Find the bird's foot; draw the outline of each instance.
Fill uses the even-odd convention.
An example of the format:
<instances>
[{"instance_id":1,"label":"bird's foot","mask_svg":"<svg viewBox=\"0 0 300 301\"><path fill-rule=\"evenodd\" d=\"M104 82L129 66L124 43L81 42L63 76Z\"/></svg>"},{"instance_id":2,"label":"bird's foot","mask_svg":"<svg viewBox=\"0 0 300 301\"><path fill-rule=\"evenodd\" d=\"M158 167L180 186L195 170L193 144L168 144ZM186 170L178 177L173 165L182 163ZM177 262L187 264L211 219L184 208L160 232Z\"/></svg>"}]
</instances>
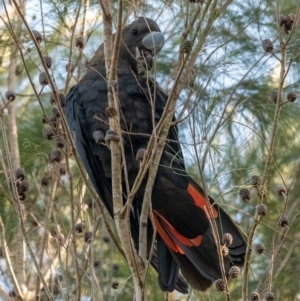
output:
<instances>
[{"instance_id":1,"label":"bird's foot","mask_svg":"<svg viewBox=\"0 0 300 301\"><path fill-rule=\"evenodd\" d=\"M120 139L117 133L111 130L109 130L106 132L105 141L108 146L110 144L108 143L112 140L118 142L120 141Z\"/></svg>"}]
</instances>

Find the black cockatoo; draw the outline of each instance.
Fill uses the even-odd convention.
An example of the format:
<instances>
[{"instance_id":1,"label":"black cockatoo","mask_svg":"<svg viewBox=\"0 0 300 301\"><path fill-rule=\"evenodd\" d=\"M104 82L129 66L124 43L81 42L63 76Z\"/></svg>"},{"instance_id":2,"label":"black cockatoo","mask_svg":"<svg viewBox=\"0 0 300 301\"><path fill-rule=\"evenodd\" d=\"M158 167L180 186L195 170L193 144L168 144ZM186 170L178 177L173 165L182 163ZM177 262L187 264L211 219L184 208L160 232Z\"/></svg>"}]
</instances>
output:
<instances>
[{"instance_id":1,"label":"black cockatoo","mask_svg":"<svg viewBox=\"0 0 300 301\"><path fill-rule=\"evenodd\" d=\"M210 212L209 205L215 203L210 197L208 202L201 187L186 173L176 126L171 126L153 188L152 197L152 207L154 220L157 231L157 242L151 262L158 272L161 290L170 291L176 289L182 292L187 292L187 285L179 274L179 269L188 284L198 290L205 290L217 279L222 278L218 251L209 220L215 219L219 232L220 240L224 233L230 233L233 239L229 247L229 253L224 259L225 270L227 274L232 265L242 265L246 247L245 238L233 221L216 203ZM121 124L126 161L129 185L132 186L139 170L139 162L136 158L138 151L145 148L153 131L153 119L156 123L160 119L168 97L153 81L149 81L143 72L137 54L143 54L146 61L145 67L150 69L152 64L151 57L159 52L163 45L164 40L156 21L141 17L122 30L122 38L117 69ZM105 110L108 106L107 86L103 44L95 54L89 65L88 71L78 84L71 89L67 97L65 112L70 131L74 138L77 150L93 185L110 214L113 218L113 208L111 182L111 153L104 141L104 136L109 129L108 120ZM146 178L138 191L132 204L132 210L130 218L132 238L138 246L139 221L139 212L143 200ZM149 239L153 234L152 224L148 223ZM126 202L126 189L124 189L124 202Z\"/></svg>"}]
</instances>

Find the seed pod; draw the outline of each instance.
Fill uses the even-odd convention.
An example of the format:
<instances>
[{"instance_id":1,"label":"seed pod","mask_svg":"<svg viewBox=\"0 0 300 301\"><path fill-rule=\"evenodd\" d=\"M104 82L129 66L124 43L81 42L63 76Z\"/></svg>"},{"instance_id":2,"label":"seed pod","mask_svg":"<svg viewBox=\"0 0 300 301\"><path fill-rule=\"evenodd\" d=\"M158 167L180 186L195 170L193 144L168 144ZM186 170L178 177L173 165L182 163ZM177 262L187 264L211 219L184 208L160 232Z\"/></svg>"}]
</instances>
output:
<instances>
[{"instance_id":1,"label":"seed pod","mask_svg":"<svg viewBox=\"0 0 300 301\"><path fill-rule=\"evenodd\" d=\"M57 95L58 93L59 104L60 102L61 107L64 107L65 105L65 94L63 93L58 92ZM56 101L53 93L51 93L50 98L50 102L52 105L56 105Z\"/></svg>"},{"instance_id":2,"label":"seed pod","mask_svg":"<svg viewBox=\"0 0 300 301\"><path fill-rule=\"evenodd\" d=\"M18 187L18 194L21 195L19 194L24 193L28 191L29 187L29 182L27 180L23 180Z\"/></svg>"},{"instance_id":3,"label":"seed pod","mask_svg":"<svg viewBox=\"0 0 300 301\"><path fill-rule=\"evenodd\" d=\"M14 101L16 97L16 96L15 92L14 92L10 90L8 90L5 95L6 95L6 99L10 102L10 101Z\"/></svg>"},{"instance_id":4,"label":"seed pod","mask_svg":"<svg viewBox=\"0 0 300 301\"><path fill-rule=\"evenodd\" d=\"M240 274L240 268L237 266L232 266L229 270L228 274L229 276L229 277L233 278L237 278Z\"/></svg>"},{"instance_id":5,"label":"seed pod","mask_svg":"<svg viewBox=\"0 0 300 301\"><path fill-rule=\"evenodd\" d=\"M64 93L58 93L58 96L61 107L63 107L64 109L65 105L65 100L66 98Z\"/></svg>"},{"instance_id":6,"label":"seed pod","mask_svg":"<svg viewBox=\"0 0 300 301\"><path fill-rule=\"evenodd\" d=\"M225 286L226 288L225 283L225 281L223 279L219 279L215 281L215 285L217 290L221 292L224 291L225 291Z\"/></svg>"},{"instance_id":7,"label":"seed pod","mask_svg":"<svg viewBox=\"0 0 300 301\"><path fill-rule=\"evenodd\" d=\"M50 232L51 236L55 238L56 242L60 245L62 245L64 242L64 237L62 233L60 233L60 228L58 225L56 230L54 227Z\"/></svg>"},{"instance_id":8,"label":"seed pod","mask_svg":"<svg viewBox=\"0 0 300 301\"><path fill-rule=\"evenodd\" d=\"M188 79L187 84L190 88L194 88L195 87L196 75L195 69L192 69L191 73L188 75Z\"/></svg>"},{"instance_id":9,"label":"seed pod","mask_svg":"<svg viewBox=\"0 0 300 301\"><path fill-rule=\"evenodd\" d=\"M267 215L268 211L267 206L264 204L260 204L256 206L256 210L258 215L260 216L264 216Z\"/></svg>"},{"instance_id":10,"label":"seed pod","mask_svg":"<svg viewBox=\"0 0 300 301\"><path fill-rule=\"evenodd\" d=\"M49 117L43 116L41 121L42 121L43 124L48 124L48 118Z\"/></svg>"},{"instance_id":11,"label":"seed pod","mask_svg":"<svg viewBox=\"0 0 300 301\"><path fill-rule=\"evenodd\" d=\"M52 129L51 128L47 128L43 130L43 135L46 139L51 140L53 139L54 133Z\"/></svg>"},{"instance_id":12,"label":"seed pod","mask_svg":"<svg viewBox=\"0 0 300 301\"><path fill-rule=\"evenodd\" d=\"M250 190L247 188L242 188L239 193L242 199L242 200L246 202L250 200Z\"/></svg>"},{"instance_id":13,"label":"seed pod","mask_svg":"<svg viewBox=\"0 0 300 301\"><path fill-rule=\"evenodd\" d=\"M193 47L193 42L189 40L186 40L182 42L181 47L181 51L182 53L186 53L187 54L191 52Z\"/></svg>"},{"instance_id":14,"label":"seed pod","mask_svg":"<svg viewBox=\"0 0 300 301\"><path fill-rule=\"evenodd\" d=\"M41 180L41 186L44 187L48 186L49 182L49 177L45 176L43 176Z\"/></svg>"},{"instance_id":15,"label":"seed pod","mask_svg":"<svg viewBox=\"0 0 300 301\"><path fill-rule=\"evenodd\" d=\"M66 174L66 166L63 162L61 165L60 163L59 172L61 176L62 176Z\"/></svg>"},{"instance_id":16,"label":"seed pod","mask_svg":"<svg viewBox=\"0 0 300 301\"><path fill-rule=\"evenodd\" d=\"M103 238L103 242L108 243L110 242L110 238L108 236L104 236Z\"/></svg>"},{"instance_id":17,"label":"seed pod","mask_svg":"<svg viewBox=\"0 0 300 301\"><path fill-rule=\"evenodd\" d=\"M280 26L282 26L286 23L287 19L283 14L280 14L279 17L279 22ZM274 18L277 19L277 16Z\"/></svg>"},{"instance_id":18,"label":"seed pod","mask_svg":"<svg viewBox=\"0 0 300 301\"><path fill-rule=\"evenodd\" d=\"M265 246L261 244L257 244L255 248L255 249L257 253L258 254L262 254L265 250Z\"/></svg>"},{"instance_id":19,"label":"seed pod","mask_svg":"<svg viewBox=\"0 0 300 301\"><path fill-rule=\"evenodd\" d=\"M46 71L45 73L44 71L40 73L39 76L39 81L42 86L48 85L49 83L46 73Z\"/></svg>"},{"instance_id":20,"label":"seed pod","mask_svg":"<svg viewBox=\"0 0 300 301\"><path fill-rule=\"evenodd\" d=\"M50 96L50 102L53 106L54 105L56 104L55 97L53 93L51 93Z\"/></svg>"},{"instance_id":21,"label":"seed pod","mask_svg":"<svg viewBox=\"0 0 300 301\"><path fill-rule=\"evenodd\" d=\"M31 217L30 220L30 224L34 227L35 227L39 226L39 222L38 221L35 217Z\"/></svg>"},{"instance_id":22,"label":"seed pod","mask_svg":"<svg viewBox=\"0 0 300 301\"><path fill-rule=\"evenodd\" d=\"M287 215L283 214L279 216L278 219L278 223L281 227L285 227L288 226L288 219Z\"/></svg>"},{"instance_id":23,"label":"seed pod","mask_svg":"<svg viewBox=\"0 0 300 301\"><path fill-rule=\"evenodd\" d=\"M276 193L280 196L282 196L286 195L287 192L285 187L280 185L280 187L279 185L276 189Z\"/></svg>"},{"instance_id":24,"label":"seed pod","mask_svg":"<svg viewBox=\"0 0 300 301\"><path fill-rule=\"evenodd\" d=\"M285 26L283 26L284 28L284 32L287 34L289 34L291 31L293 27L294 23L294 20L297 19L293 17L294 15L292 14L290 15L289 15L287 19L285 21L283 25Z\"/></svg>"},{"instance_id":25,"label":"seed pod","mask_svg":"<svg viewBox=\"0 0 300 301\"><path fill-rule=\"evenodd\" d=\"M60 162L62 158L62 154L60 150L58 149L54 150L52 150L50 154L50 160L53 164L55 162L60 163Z\"/></svg>"},{"instance_id":26,"label":"seed pod","mask_svg":"<svg viewBox=\"0 0 300 301\"><path fill-rule=\"evenodd\" d=\"M147 149L139 149L136 154L136 160L138 161L142 161L144 157L146 150Z\"/></svg>"},{"instance_id":27,"label":"seed pod","mask_svg":"<svg viewBox=\"0 0 300 301\"><path fill-rule=\"evenodd\" d=\"M84 224L82 223L78 223L77 225L76 223L75 230L77 233L82 233L84 228Z\"/></svg>"},{"instance_id":28,"label":"seed pod","mask_svg":"<svg viewBox=\"0 0 300 301\"><path fill-rule=\"evenodd\" d=\"M78 47L81 51L83 49L84 45L84 41L83 37L77 37L75 43L76 47Z\"/></svg>"},{"instance_id":29,"label":"seed pod","mask_svg":"<svg viewBox=\"0 0 300 301\"><path fill-rule=\"evenodd\" d=\"M91 244L92 238L92 233L90 232L85 232L84 235L84 239L85 243L89 244L90 242Z\"/></svg>"},{"instance_id":30,"label":"seed pod","mask_svg":"<svg viewBox=\"0 0 300 301\"><path fill-rule=\"evenodd\" d=\"M22 71L22 67L19 65L17 65L15 71L16 76L20 75Z\"/></svg>"},{"instance_id":31,"label":"seed pod","mask_svg":"<svg viewBox=\"0 0 300 301\"><path fill-rule=\"evenodd\" d=\"M36 41L39 43L42 41L42 36L39 31L35 30L31 30L32 33Z\"/></svg>"},{"instance_id":32,"label":"seed pod","mask_svg":"<svg viewBox=\"0 0 300 301\"><path fill-rule=\"evenodd\" d=\"M292 21L293 22L295 22L297 17L297 15L295 14L289 14L287 18L288 19Z\"/></svg>"},{"instance_id":33,"label":"seed pod","mask_svg":"<svg viewBox=\"0 0 300 301\"><path fill-rule=\"evenodd\" d=\"M26 175L25 170L22 168L17 168L15 172L15 176L17 180L23 181L25 179Z\"/></svg>"},{"instance_id":34,"label":"seed pod","mask_svg":"<svg viewBox=\"0 0 300 301\"><path fill-rule=\"evenodd\" d=\"M52 110L52 116L55 116L55 118L60 118L60 113L57 107L53 107Z\"/></svg>"},{"instance_id":35,"label":"seed pod","mask_svg":"<svg viewBox=\"0 0 300 301\"><path fill-rule=\"evenodd\" d=\"M266 39L262 41L262 46L265 52L272 52L273 50L273 44L271 40L270 39Z\"/></svg>"},{"instance_id":36,"label":"seed pod","mask_svg":"<svg viewBox=\"0 0 300 301\"><path fill-rule=\"evenodd\" d=\"M277 103L278 97L278 91L276 90L272 90L274 91L270 91L269 95L269 99L275 103Z\"/></svg>"},{"instance_id":37,"label":"seed pod","mask_svg":"<svg viewBox=\"0 0 300 301\"><path fill-rule=\"evenodd\" d=\"M65 145L63 140L62 137L57 137L56 140L56 147L59 148L64 148Z\"/></svg>"},{"instance_id":38,"label":"seed pod","mask_svg":"<svg viewBox=\"0 0 300 301\"><path fill-rule=\"evenodd\" d=\"M25 192L23 192L19 194L19 199L20 201L24 201L25 200L27 196Z\"/></svg>"},{"instance_id":39,"label":"seed pod","mask_svg":"<svg viewBox=\"0 0 300 301\"><path fill-rule=\"evenodd\" d=\"M273 293L269 292L267 292L265 296L265 300L268 301L270 301L274 299L275 298Z\"/></svg>"},{"instance_id":40,"label":"seed pod","mask_svg":"<svg viewBox=\"0 0 300 301\"><path fill-rule=\"evenodd\" d=\"M229 250L227 246L222 246L221 249L222 256L224 257L228 256L229 252Z\"/></svg>"},{"instance_id":41,"label":"seed pod","mask_svg":"<svg viewBox=\"0 0 300 301\"><path fill-rule=\"evenodd\" d=\"M223 237L222 238L222 244L226 246L230 246L232 244L233 240L233 238L231 234L229 233L224 233Z\"/></svg>"},{"instance_id":42,"label":"seed pod","mask_svg":"<svg viewBox=\"0 0 300 301\"><path fill-rule=\"evenodd\" d=\"M52 58L50 56L47 56L43 57L45 64L47 68L51 68L52 64Z\"/></svg>"},{"instance_id":43,"label":"seed pod","mask_svg":"<svg viewBox=\"0 0 300 301\"><path fill-rule=\"evenodd\" d=\"M59 227L57 227L58 229L56 229L53 227L50 231L51 236L54 237L58 237L59 235L59 231Z\"/></svg>"},{"instance_id":44,"label":"seed pod","mask_svg":"<svg viewBox=\"0 0 300 301\"><path fill-rule=\"evenodd\" d=\"M251 301L255 301L260 300L260 296L258 292L251 292L250 295L250 299Z\"/></svg>"},{"instance_id":45,"label":"seed pod","mask_svg":"<svg viewBox=\"0 0 300 301\"><path fill-rule=\"evenodd\" d=\"M70 70L71 74L74 70L74 65L72 62L69 64L70 63L66 64L65 70L66 69L67 72L69 72Z\"/></svg>"},{"instance_id":46,"label":"seed pod","mask_svg":"<svg viewBox=\"0 0 300 301\"><path fill-rule=\"evenodd\" d=\"M91 209L94 207L95 207L96 203L94 199L90 197L90 198L87 199L86 202L90 210Z\"/></svg>"},{"instance_id":47,"label":"seed pod","mask_svg":"<svg viewBox=\"0 0 300 301\"><path fill-rule=\"evenodd\" d=\"M98 131L94 131L93 134L93 138L96 143L96 144L100 144L104 142L105 140L105 138L104 140L105 136L103 132L99 130Z\"/></svg>"},{"instance_id":48,"label":"seed pod","mask_svg":"<svg viewBox=\"0 0 300 301\"><path fill-rule=\"evenodd\" d=\"M57 128L57 120L56 116L52 115L49 119L48 117L49 125L50 125L54 128Z\"/></svg>"},{"instance_id":49,"label":"seed pod","mask_svg":"<svg viewBox=\"0 0 300 301\"><path fill-rule=\"evenodd\" d=\"M291 93L290 91L287 95L287 100L290 102L294 102L297 98L297 93L293 91Z\"/></svg>"},{"instance_id":50,"label":"seed pod","mask_svg":"<svg viewBox=\"0 0 300 301\"><path fill-rule=\"evenodd\" d=\"M260 186L262 181L261 180L260 176L256 175L253 175L251 181L253 186L256 187Z\"/></svg>"}]
</instances>

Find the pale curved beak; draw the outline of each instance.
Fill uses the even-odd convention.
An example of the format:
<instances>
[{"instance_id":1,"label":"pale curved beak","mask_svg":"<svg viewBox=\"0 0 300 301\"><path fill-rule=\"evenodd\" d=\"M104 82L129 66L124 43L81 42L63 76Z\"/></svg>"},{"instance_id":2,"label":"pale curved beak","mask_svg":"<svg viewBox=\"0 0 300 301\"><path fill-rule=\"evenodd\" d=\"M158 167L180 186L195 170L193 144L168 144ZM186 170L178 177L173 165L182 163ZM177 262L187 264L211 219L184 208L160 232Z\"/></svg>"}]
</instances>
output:
<instances>
[{"instance_id":1,"label":"pale curved beak","mask_svg":"<svg viewBox=\"0 0 300 301\"><path fill-rule=\"evenodd\" d=\"M159 32L151 32L142 39L142 44L145 45L143 46L154 53L152 54L156 54L163 48L165 39L164 38L163 34Z\"/></svg>"}]
</instances>

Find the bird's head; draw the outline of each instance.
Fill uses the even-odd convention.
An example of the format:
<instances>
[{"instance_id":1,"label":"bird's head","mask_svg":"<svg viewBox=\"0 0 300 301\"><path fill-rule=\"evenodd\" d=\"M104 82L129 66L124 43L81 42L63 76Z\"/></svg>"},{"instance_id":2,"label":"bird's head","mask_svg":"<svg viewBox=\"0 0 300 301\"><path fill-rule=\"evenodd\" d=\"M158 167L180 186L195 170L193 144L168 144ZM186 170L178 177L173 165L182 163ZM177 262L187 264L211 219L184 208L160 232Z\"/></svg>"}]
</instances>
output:
<instances>
[{"instance_id":1,"label":"bird's head","mask_svg":"<svg viewBox=\"0 0 300 301\"><path fill-rule=\"evenodd\" d=\"M139 17L136 21L125 27L122 31L121 43L120 47L118 63L118 67L129 67L137 73L138 58L142 52L147 51L152 57L158 53L162 48L164 44L164 37L155 21L149 18ZM105 66L104 49L103 43L98 49L89 64L90 69L88 73L94 74L94 69L99 71ZM115 39L115 33L112 38Z\"/></svg>"},{"instance_id":2,"label":"bird's head","mask_svg":"<svg viewBox=\"0 0 300 301\"><path fill-rule=\"evenodd\" d=\"M120 60L126 59L129 63L132 69L136 69L137 61L137 56L146 51L150 52L152 56L156 55L162 48L164 44L164 37L155 21L149 18L139 17L136 21L125 27L122 31L122 39L120 52L119 57Z\"/></svg>"}]
</instances>

